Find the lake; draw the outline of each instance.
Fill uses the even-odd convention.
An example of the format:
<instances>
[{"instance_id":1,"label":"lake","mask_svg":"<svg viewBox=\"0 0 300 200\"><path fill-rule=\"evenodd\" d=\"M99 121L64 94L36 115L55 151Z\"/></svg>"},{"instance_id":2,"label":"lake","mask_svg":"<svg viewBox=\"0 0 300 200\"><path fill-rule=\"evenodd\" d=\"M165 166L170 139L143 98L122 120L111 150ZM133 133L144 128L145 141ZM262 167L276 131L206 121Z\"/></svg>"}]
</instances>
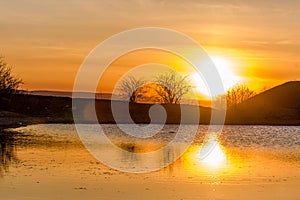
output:
<instances>
[{"instance_id":1,"label":"lake","mask_svg":"<svg viewBox=\"0 0 300 200\"><path fill-rule=\"evenodd\" d=\"M179 159L175 159L181 149L180 141L169 147L161 154L156 154L145 160L143 156L150 152L154 152L164 147L173 140L178 130L178 125L165 125L158 134L150 138L135 138L124 134L114 125L102 125L103 130L113 145L122 150L116 152L107 146L106 142L92 134L97 125L86 125L86 137L95 142L94 149L87 149L82 143L73 125L67 124L42 124L12 129L0 135L1 147L0 178L0 199L7 199L132 199L253 199L299 199L300 193L300 126L225 126L220 136L213 133L206 134L207 126L184 125L183 129L188 136L191 129L198 129L196 136L190 146ZM210 145L214 147L207 156L201 158L201 150ZM129 173L125 171L133 171L139 168L150 169L144 173ZM103 160L99 161L92 154L93 150L97 150ZM107 166L107 163L116 164L122 171L117 170ZM138 130L127 125L123 125L137 134ZM167 165L161 169L150 171L159 165Z\"/></svg>"}]
</instances>

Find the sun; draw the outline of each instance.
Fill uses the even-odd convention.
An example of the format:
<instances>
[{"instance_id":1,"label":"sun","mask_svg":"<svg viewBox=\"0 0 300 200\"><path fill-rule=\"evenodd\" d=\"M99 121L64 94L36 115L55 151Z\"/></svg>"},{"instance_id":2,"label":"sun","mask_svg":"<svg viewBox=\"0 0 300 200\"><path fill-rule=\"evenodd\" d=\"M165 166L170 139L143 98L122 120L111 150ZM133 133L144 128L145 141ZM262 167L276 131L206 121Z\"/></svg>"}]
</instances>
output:
<instances>
[{"instance_id":1,"label":"sun","mask_svg":"<svg viewBox=\"0 0 300 200\"><path fill-rule=\"evenodd\" d=\"M222 81L225 92L226 91L237 83L239 82L239 78L234 72L232 68L233 68L234 64L227 59L217 56L210 56L210 57L214 63L217 70L218 71ZM212 97L209 91L209 90L203 80L198 73L195 73L191 74L192 81L195 86L196 91L200 93L209 97ZM222 94L221 92L216 95L218 95Z\"/></svg>"}]
</instances>

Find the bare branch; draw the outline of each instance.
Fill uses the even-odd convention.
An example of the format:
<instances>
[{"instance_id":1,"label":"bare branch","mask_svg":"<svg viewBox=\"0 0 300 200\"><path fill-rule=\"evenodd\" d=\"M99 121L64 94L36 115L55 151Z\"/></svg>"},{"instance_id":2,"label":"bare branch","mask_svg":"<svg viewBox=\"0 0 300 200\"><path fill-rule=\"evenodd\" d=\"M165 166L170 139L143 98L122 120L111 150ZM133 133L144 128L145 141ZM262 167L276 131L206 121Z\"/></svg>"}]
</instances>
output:
<instances>
[{"instance_id":1,"label":"bare branch","mask_svg":"<svg viewBox=\"0 0 300 200\"><path fill-rule=\"evenodd\" d=\"M172 71L168 71L157 76L156 79L156 85L155 90L158 95L161 99L161 103L168 104L179 104L182 99L182 97L190 91L191 87L187 82L186 80L187 76L183 77L177 74L176 72Z\"/></svg>"},{"instance_id":2,"label":"bare branch","mask_svg":"<svg viewBox=\"0 0 300 200\"><path fill-rule=\"evenodd\" d=\"M230 108L234 107L239 104L256 95L256 93L248 88L245 84L237 84L226 92L225 96L226 96L227 107Z\"/></svg>"},{"instance_id":3,"label":"bare branch","mask_svg":"<svg viewBox=\"0 0 300 200\"><path fill-rule=\"evenodd\" d=\"M18 92L18 88L23 84L23 81L19 78L13 76L12 73L12 67L9 67L2 57L0 57L0 93L14 93Z\"/></svg>"},{"instance_id":4,"label":"bare branch","mask_svg":"<svg viewBox=\"0 0 300 200\"><path fill-rule=\"evenodd\" d=\"M121 82L118 88L118 90L123 97L127 99L129 99L130 102L135 102L136 104L139 94L140 96L140 88L146 83L144 80L140 79L136 79L136 78L132 76L127 76L129 77L124 78Z\"/></svg>"}]
</instances>

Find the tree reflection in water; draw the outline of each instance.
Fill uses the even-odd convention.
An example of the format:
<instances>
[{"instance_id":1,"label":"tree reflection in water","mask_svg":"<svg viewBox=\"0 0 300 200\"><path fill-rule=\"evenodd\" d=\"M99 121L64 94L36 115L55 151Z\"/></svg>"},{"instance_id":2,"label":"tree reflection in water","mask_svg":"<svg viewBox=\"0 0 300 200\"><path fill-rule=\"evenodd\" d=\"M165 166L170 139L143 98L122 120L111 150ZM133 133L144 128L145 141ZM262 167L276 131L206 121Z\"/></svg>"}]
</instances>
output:
<instances>
[{"instance_id":1,"label":"tree reflection in water","mask_svg":"<svg viewBox=\"0 0 300 200\"><path fill-rule=\"evenodd\" d=\"M11 163L17 160L15 146L15 142L14 133L6 131L1 131L0 129L0 156L1 154L0 161L0 177L4 175L9 169L9 165L10 167Z\"/></svg>"}]
</instances>

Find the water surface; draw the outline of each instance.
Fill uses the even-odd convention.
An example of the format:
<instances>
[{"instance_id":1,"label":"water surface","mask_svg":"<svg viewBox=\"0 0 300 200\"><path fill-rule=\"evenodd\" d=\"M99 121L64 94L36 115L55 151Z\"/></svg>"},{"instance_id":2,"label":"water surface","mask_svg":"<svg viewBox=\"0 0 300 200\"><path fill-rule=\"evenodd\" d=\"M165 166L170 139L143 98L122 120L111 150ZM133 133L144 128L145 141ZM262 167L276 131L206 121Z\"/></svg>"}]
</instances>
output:
<instances>
[{"instance_id":1,"label":"water surface","mask_svg":"<svg viewBox=\"0 0 300 200\"><path fill-rule=\"evenodd\" d=\"M41 124L14 129L0 135L1 146L0 179L0 193L2 199L79 199L83 198L92 199L98 198L103 199L229 199L298 199L300 183L300 127L292 126L225 126L222 134L218 137L211 132L208 136L208 141L205 145L215 145L213 151L202 160L200 153L208 126L201 126L193 143L183 156L172 164L158 171L141 174L135 174L117 171L106 166L92 156L80 141L73 125L54 124L46 125ZM160 133L149 139L138 139L126 136L114 125L103 125L105 132L112 142L120 148L130 152L143 153L156 150L162 147L172 140L178 128L176 125L166 125ZM109 159L121 159L125 167L137 167L132 164L139 160L139 156L117 155L112 155L110 151L102 148L103 153ZM164 159L168 162L177 150L176 146L169 149ZM92 132L94 125L89 125ZM187 135L189 128L186 124ZM147 162L147 160L140 160L140 162Z\"/></svg>"}]
</instances>

